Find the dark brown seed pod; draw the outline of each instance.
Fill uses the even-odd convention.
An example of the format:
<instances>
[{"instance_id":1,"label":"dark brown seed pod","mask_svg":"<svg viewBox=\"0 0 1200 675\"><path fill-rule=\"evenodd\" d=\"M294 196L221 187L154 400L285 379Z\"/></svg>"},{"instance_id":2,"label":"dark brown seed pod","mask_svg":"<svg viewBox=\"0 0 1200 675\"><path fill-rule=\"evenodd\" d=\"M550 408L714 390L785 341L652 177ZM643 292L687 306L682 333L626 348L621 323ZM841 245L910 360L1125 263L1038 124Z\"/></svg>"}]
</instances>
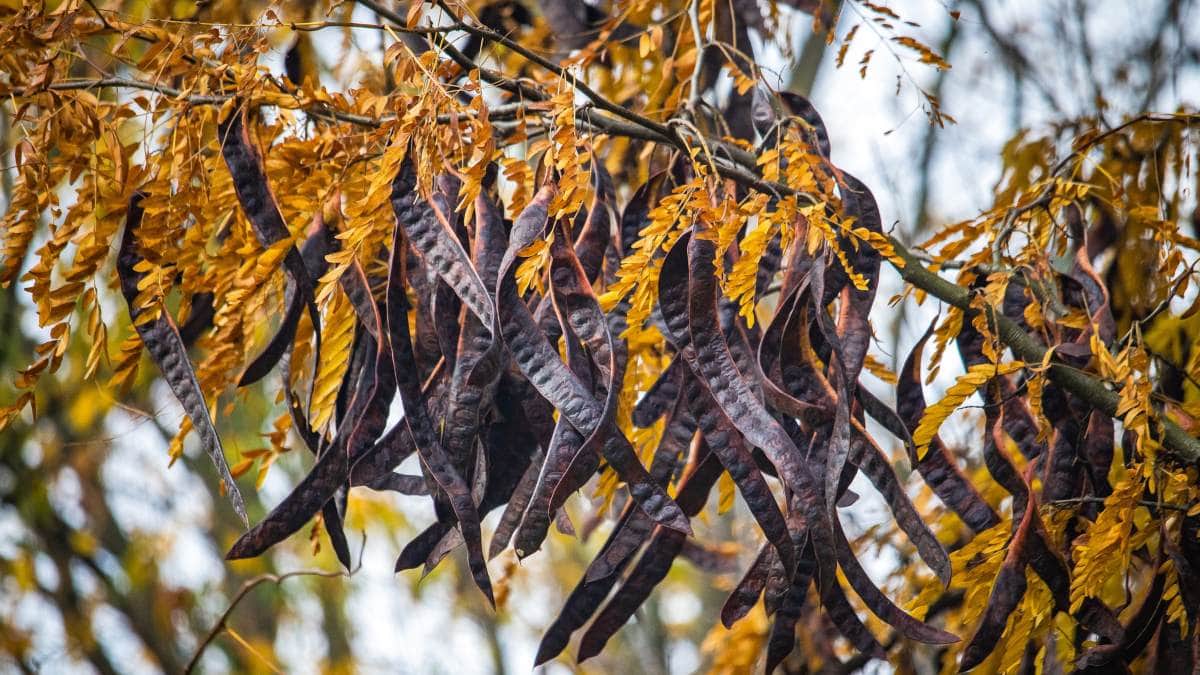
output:
<instances>
[{"instance_id":1,"label":"dark brown seed pod","mask_svg":"<svg viewBox=\"0 0 1200 675\"><path fill-rule=\"evenodd\" d=\"M935 436L922 459L917 460L914 446L908 444L909 458L936 495L975 532L982 532L998 524L1000 519L958 467L956 462L939 437ZM923 347L930 334L928 331L910 352L898 377L897 390L897 414L903 421L909 433L916 429L924 413L926 405L921 384L920 366Z\"/></svg>"},{"instance_id":2,"label":"dark brown seed pod","mask_svg":"<svg viewBox=\"0 0 1200 675\"><path fill-rule=\"evenodd\" d=\"M796 561L784 516L762 474L757 468L743 437L710 396L711 387L706 390L696 377L690 377L682 393L705 440L732 478L767 538L777 549L778 554L786 569L791 571ZM687 247L677 245L669 253L663 264L659 288L660 304L668 332L684 360L695 375L693 362L697 360L688 321Z\"/></svg>"},{"instance_id":3,"label":"dark brown seed pod","mask_svg":"<svg viewBox=\"0 0 1200 675\"><path fill-rule=\"evenodd\" d=\"M799 491L800 456L788 436L751 391L750 387L735 366L727 344L716 319L716 290L711 281L704 281L705 276L712 280L712 243L696 245L701 252L695 256L688 255L689 281L686 293L689 299L687 322L682 322L679 317L667 318L669 330L674 334L688 329L690 336L689 346L680 352L701 384L721 409L727 418L749 443L762 449L775 466L787 486L794 491ZM704 242L686 234L674 246L687 252L693 241ZM660 302L675 304L679 299L670 297L670 290L664 286L659 291L668 291L667 296L660 296Z\"/></svg>"},{"instance_id":4,"label":"dark brown seed pod","mask_svg":"<svg viewBox=\"0 0 1200 675\"><path fill-rule=\"evenodd\" d=\"M647 182L638 187L622 211L618 236L619 249L615 252L624 257L630 255L633 245L638 239L642 230L648 221L648 216L654 204L656 204L668 176L666 171L659 171L648 178Z\"/></svg>"},{"instance_id":5,"label":"dark brown seed pod","mask_svg":"<svg viewBox=\"0 0 1200 675\"><path fill-rule=\"evenodd\" d=\"M627 621L645 600L656 585L664 579L674 560L681 552L686 536L682 533L659 526L646 546L645 551L613 597L608 601L584 634L580 644L578 658L581 662L599 653L607 642ZM680 506L690 518L700 511L722 471L720 462L701 445L689 471L682 480L677 495Z\"/></svg>"},{"instance_id":6,"label":"dark brown seed pod","mask_svg":"<svg viewBox=\"0 0 1200 675\"><path fill-rule=\"evenodd\" d=\"M543 233L546 222L546 208L551 192L544 189L514 224L501 273L497 299L503 336L514 361L537 390L548 401L580 432L588 435L607 427L602 452L605 458L627 484L634 499L655 521L685 532L690 532L688 520L662 487L652 481L631 447L627 438L608 420L604 419L605 406L594 399L580 381L569 370L538 328L529 309L518 297L514 272L517 254Z\"/></svg>"},{"instance_id":7,"label":"dark brown seed pod","mask_svg":"<svg viewBox=\"0 0 1200 675\"><path fill-rule=\"evenodd\" d=\"M139 247L137 232L144 214L141 202L146 196L139 192L130 199L125 227L117 257L117 269L123 296L128 304L131 322L166 382L190 419L205 452L209 457L222 481L231 504L244 524L248 523L243 498L230 472L220 440L214 425L194 370L188 358L186 346L174 322L164 308L160 308L156 317L150 320L139 320L144 312L136 303L139 283L145 275L134 268L143 260Z\"/></svg>"},{"instance_id":8,"label":"dark brown seed pod","mask_svg":"<svg viewBox=\"0 0 1200 675\"><path fill-rule=\"evenodd\" d=\"M824 449L824 495L829 520L837 519L836 506L841 497L850 451L850 401L852 397L851 385L857 382L857 373L850 377L847 368L846 356L842 347L842 336L837 333L825 309L829 301L844 289L851 287L840 265L836 262L824 265L825 253L821 252L814 263L814 269L819 270L825 267L825 274L812 274L810 283L812 288L810 309L816 331L810 331L818 337L827 348L822 355L827 362L826 376L833 393L834 418ZM850 305L844 297L840 304L843 310ZM831 284L829 278L837 278L836 284Z\"/></svg>"},{"instance_id":9,"label":"dark brown seed pod","mask_svg":"<svg viewBox=\"0 0 1200 675\"><path fill-rule=\"evenodd\" d=\"M862 276L867 286L864 291L849 283L842 289L837 320L837 333L841 348L839 356L848 390L851 394L862 369L869 346L872 333L868 317L875 297L882 258L872 245L862 243L846 252L852 268ZM840 172L840 184L846 217L855 219L855 226L878 235L883 235L880 215L875 199L867 186L849 173Z\"/></svg>"},{"instance_id":10,"label":"dark brown seed pod","mask_svg":"<svg viewBox=\"0 0 1200 675\"><path fill-rule=\"evenodd\" d=\"M593 198L586 213L586 217L581 227L574 232L574 251L584 275L589 282L597 282L607 249L612 241L616 211L613 181L602 161L592 161L592 176Z\"/></svg>"},{"instance_id":11,"label":"dark brown seed pod","mask_svg":"<svg viewBox=\"0 0 1200 675\"><path fill-rule=\"evenodd\" d=\"M871 612L898 631L903 636L918 642L937 645L950 644L960 640L957 636L920 621L895 605L874 583L858 561L850 544L841 528L840 523L834 521L834 531L839 564L851 586L863 601Z\"/></svg>"},{"instance_id":12,"label":"dark brown seed pod","mask_svg":"<svg viewBox=\"0 0 1200 675\"><path fill-rule=\"evenodd\" d=\"M1092 492L1099 497L1106 497L1113 491L1108 478L1114 455L1114 440L1115 428L1112 418L1100 411L1093 411L1089 416L1082 444L1082 453Z\"/></svg>"},{"instance_id":13,"label":"dark brown seed pod","mask_svg":"<svg viewBox=\"0 0 1200 675\"><path fill-rule=\"evenodd\" d=\"M746 616L761 596L767 580L767 575L772 559L774 549L770 544L762 547L753 562L724 603L721 612L721 621L726 629L732 628L735 623Z\"/></svg>"},{"instance_id":14,"label":"dark brown seed pod","mask_svg":"<svg viewBox=\"0 0 1200 675\"><path fill-rule=\"evenodd\" d=\"M530 465L521 477L509 498L489 544L488 559L493 559L507 547L517 529L530 502L538 482L539 472L545 458L545 454L538 445L536 452L531 458Z\"/></svg>"},{"instance_id":15,"label":"dark brown seed pod","mask_svg":"<svg viewBox=\"0 0 1200 675\"><path fill-rule=\"evenodd\" d=\"M618 574L610 574L594 580L581 579L569 595L562 609L543 636L536 655L534 666L539 666L554 658L566 648L572 634L587 623L618 581ZM627 506L598 554L602 555L619 539L630 536L626 525L634 514L641 513L638 509ZM629 563L629 556L623 556L619 565L622 570ZM639 535L637 540L641 540L643 535ZM650 523L648 518L643 522Z\"/></svg>"},{"instance_id":16,"label":"dark brown seed pod","mask_svg":"<svg viewBox=\"0 0 1200 675\"><path fill-rule=\"evenodd\" d=\"M290 236L268 180L261 153L251 135L249 127L250 106L242 100L229 116L218 125L218 136L224 161L232 177L238 200L260 243L266 248ZM316 352L320 354L320 320L313 293L314 283L309 276L301 255L295 246L290 246L284 257L283 263L289 279L289 284L307 309L317 337ZM283 350L276 344L274 352L270 352L265 360L258 364L256 369L264 374L276 363ZM284 337L294 332L299 313L292 313L290 326L286 323L280 328L287 328Z\"/></svg>"},{"instance_id":17,"label":"dark brown seed pod","mask_svg":"<svg viewBox=\"0 0 1200 675\"><path fill-rule=\"evenodd\" d=\"M765 673L773 673L775 669L794 650L797 623L802 615L816 566L814 554L810 547L806 547L794 574L781 596L774 617L768 639L766 665Z\"/></svg>"},{"instance_id":18,"label":"dark brown seed pod","mask_svg":"<svg viewBox=\"0 0 1200 675\"><path fill-rule=\"evenodd\" d=\"M450 221L453 212L442 194L434 193L428 202L420 197L415 168L406 157L392 184L393 208L407 239L422 258L426 266L445 282L466 307L487 327L493 326L495 314L492 296L472 265L469 257L454 233Z\"/></svg>"},{"instance_id":19,"label":"dark brown seed pod","mask_svg":"<svg viewBox=\"0 0 1200 675\"><path fill-rule=\"evenodd\" d=\"M962 671L970 670L985 660L1000 640L1009 616L1023 598L1027 586L1025 570L1029 560L1028 542L1032 534L1035 508L1026 508L1024 515L1009 544L1002 564L993 585L989 600L975 633L963 651L960 667Z\"/></svg>"},{"instance_id":20,"label":"dark brown seed pod","mask_svg":"<svg viewBox=\"0 0 1200 675\"><path fill-rule=\"evenodd\" d=\"M846 597L844 591L835 578L830 586L821 586L818 573L818 585L820 592L822 605L827 615L838 630L858 651L871 658L883 658L886 652L877 639L863 623ZM818 552L818 570L820 565Z\"/></svg>"},{"instance_id":21,"label":"dark brown seed pod","mask_svg":"<svg viewBox=\"0 0 1200 675\"><path fill-rule=\"evenodd\" d=\"M501 371L503 350L492 326L485 326L475 314L466 311L461 317L456 352L446 403L441 443L458 470L470 483L475 477L475 450L483 419L488 415ZM473 268L481 271L485 280L489 271L497 270L505 249L506 239L499 213L486 196L481 195L476 204L476 238L472 253ZM494 276L491 282L482 281L490 298L495 282Z\"/></svg>"},{"instance_id":22,"label":"dark brown seed pod","mask_svg":"<svg viewBox=\"0 0 1200 675\"><path fill-rule=\"evenodd\" d=\"M852 453L854 462L882 495L898 525L917 549L919 555L932 569L945 586L949 585L951 578L951 563L946 552L917 510L901 484L886 456L870 437L858 421L853 419Z\"/></svg>"},{"instance_id":23,"label":"dark brown seed pod","mask_svg":"<svg viewBox=\"0 0 1200 675\"><path fill-rule=\"evenodd\" d=\"M181 338L185 345L190 347L203 332L211 327L213 319L215 315L214 296L211 292L204 291L192 295L190 302L190 311L186 320L178 328Z\"/></svg>"},{"instance_id":24,"label":"dark brown seed pod","mask_svg":"<svg viewBox=\"0 0 1200 675\"><path fill-rule=\"evenodd\" d=\"M595 371L596 377L589 377L597 397L604 397L604 419L615 419L618 397L624 378L625 363L623 345L614 338L608 321L587 279L585 271L572 248L567 246L565 233L560 225L551 247L551 297L563 331L569 337L568 346L579 340L581 349L574 351L576 362L571 363L571 371L578 374ZM598 467L599 461L597 450L605 440L604 433L612 433L602 426L577 451L573 458L565 480L554 486L550 507L556 513L570 494L580 488Z\"/></svg>"},{"instance_id":25,"label":"dark brown seed pod","mask_svg":"<svg viewBox=\"0 0 1200 675\"><path fill-rule=\"evenodd\" d=\"M681 393L659 447L656 451L649 471L652 478L661 485L666 486L681 457L686 456L695 439L698 425L690 413L691 402ZM652 523L644 513L637 512L624 524L625 534L616 539L591 561L585 573L585 579L591 581L616 573L622 568L628 557L633 555L651 533Z\"/></svg>"},{"instance_id":26,"label":"dark brown seed pod","mask_svg":"<svg viewBox=\"0 0 1200 675\"><path fill-rule=\"evenodd\" d=\"M816 554L819 585L827 611L836 622L841 621L855 644L870 647L862 651L873 655L883 653L875 639L865 640L861 631L856 631L845 611L850 608L837 586L833 536L829 520L834 505L827 505L816 478L801 459L802 455L787 433L754 395L734 364L723 335L716 321L716 284L712 269L715 246L713 242L696 236L685 236L675 246L686 245L689 255L689 325L694 351L684 349L683 354L726 416L748 442L760 448L771 462L791 494L790 508L803 513Z\"/></svg>"},{"instance_id":27,"label":"dark brown seed pod","mask_svg":"<svg viewBox=\"0 0 1200 675\"><path fill-rule=\"evenodd\" d=\"M255 557L302 527L319 510L324 510L327 522L340 522L340 515L326 506L340 488L348 482L351 459L362 457L375 443L385 428L390 402L396 390L396 380L388 342L376 341L364 333L363 341L365 357L360 376L353 386L351 398L332 445L319 454L317 462L301 482L266 517L238 539L227 554L228 560ZM378 334L383 334L383 316L373 304L370 316ZM348 547L338 554L349 568ZM331 537L337 537L337 532L330 529Z\"/></svg>"},{"instance_id":28,"label":"dark brown seed pod","mask_svg":"<svg viewBox=\"0 0 1200 675\"><path fill-rule=\"evenodd\" d=\"M553 510L551 504L554 492L568 472L573 458L585 446L585 438L580 434L565 419L560 419L554 430L541 471L514 538L514 548L519 558L527 557L538 550L548 533ZM595 455L595 447L590 450Z\"/></svg>"},{"instance_id":29,"label":"dark brown seed pod","mask_svg":"<svg viewBox=\"0 0 1200 675\"><path fill-rule=\"evenodd\" d=\"M430 251L429 260L442 273L457 279L470 278L455 264L457 240L450 243L436 231L429 231L439 223L430 223L427 209L422 208L414 192L415 178L409 168L402 167L393 184L392 201L397 221L393 236L387 288L386 315L392 363L398 390L406 413L404 418L411 432L424 469L432 478L452 509L467 547L469 565L476 584L494 606L494 601L482 546L478 512L469 486L441 446L433 427L419 381L408 324L408 304L405 289L405 231L418 230ZM480 280L478 292L465 290L460 296L471 311L487 315L478 317L488 325L492 325L491 302Z\"/></svg>"}]
</instances>

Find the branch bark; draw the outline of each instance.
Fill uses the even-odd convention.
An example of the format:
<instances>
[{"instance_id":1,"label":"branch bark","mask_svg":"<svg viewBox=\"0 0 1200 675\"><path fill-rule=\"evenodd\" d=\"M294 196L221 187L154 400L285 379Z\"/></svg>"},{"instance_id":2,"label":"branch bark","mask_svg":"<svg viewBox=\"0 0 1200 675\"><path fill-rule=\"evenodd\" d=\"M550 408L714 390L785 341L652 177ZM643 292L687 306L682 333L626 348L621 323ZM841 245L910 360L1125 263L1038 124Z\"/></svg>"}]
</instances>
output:
<instances>
[{"instance_id":1,"label":"branch bark","mask_svg":"<svg viewBox=\"0 0 1200 675\"><path fill-rule=\"evenodd\" d=\"M924 267L898 240L890 238L897 254L906 264L902 267L894 267L904 281L963 311L969 318L978 314L978 310L971 306L971 294L968 290L941 277ZM1115 418L1119 400L1118 393L1110 389L1104 380L1074 368L1051 361L1047 375L1056 383L1106 414ZM1000 338L1017 357L1028 363L1040 363L1045 359L1047 347L1024 331L1016 322L989 308ZM1169 419L1159 415L1160 441L1169 452L1185 463L1192 464L1200 463L1200 442Z\"/></svg>"}]
</instances>

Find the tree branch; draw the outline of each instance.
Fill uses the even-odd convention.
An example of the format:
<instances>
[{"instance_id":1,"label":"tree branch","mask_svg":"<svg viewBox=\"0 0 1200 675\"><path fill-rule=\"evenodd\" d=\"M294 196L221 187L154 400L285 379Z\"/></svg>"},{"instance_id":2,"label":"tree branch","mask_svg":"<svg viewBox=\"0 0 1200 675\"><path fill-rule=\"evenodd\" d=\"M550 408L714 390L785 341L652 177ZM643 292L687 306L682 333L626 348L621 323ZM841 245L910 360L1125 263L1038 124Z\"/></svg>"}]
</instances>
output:
<instances>
[{"instance_id":1,"label":"tree branch","mask_svg":"<svg viewBox=\"0 0 1200 675\"><path fill-rule=\"evenodd\" d=\"M277 585L291 578L302 576L308 576L324 578L352 577L361 567L367 537L364 531L360 548L358 563L354 568L348 571L300 570L279 574L263 574L247 580L242 586L197 648L184 670L185 675L193 673L200 659L211 644L226 628L232 613L246 596L257 587L265 583L273 583Z\"/></svg>"},{"instance_id":2,"label":"tree branch","mask_svg":"<svg viewBox=\"0 0 1200 675\"><path fill-rule=\"evenodd\" d=\"M1097 496L1083 496L1079 497L1069 498L1051 501L1046 503L1048 506L1061 508L1065 507L1076 506L1083 504L1098 504L1103 505L1105 502L1105 498ZM1163 502L1148 500L1137 500L1135 504L1152 509L1168 510L1182 512L1188 512L1192 507L1192 505Z\"/></svg>"},{"instance_id":3,"label":"tree branch","mask_svg":"<svg viewBox=\"0 0 1200 675\"><path fill-rule=\"evenodd\" d=\"M903 280L949 304L964 311L967 319L976 315L980 312L972 306L970 291L943 278L925 268L902 244L893 238L889 238L898 256L904 260L904 267L895 266ZM1047 373L1051 380L1111 417L1117 417L1119 394L1108 388L1104 380L1052 360ZM994 321L1000 338L1016 356L1027 363L1042 363L1048 348L1024 331L1017 323L992 309L990 318ZM1158 420L1161 427L1161 440L1165 448L1181 460L1191 464L1200 463L1200 442L1170 420L1160 416Z\"/></svg>"}]
</instances>

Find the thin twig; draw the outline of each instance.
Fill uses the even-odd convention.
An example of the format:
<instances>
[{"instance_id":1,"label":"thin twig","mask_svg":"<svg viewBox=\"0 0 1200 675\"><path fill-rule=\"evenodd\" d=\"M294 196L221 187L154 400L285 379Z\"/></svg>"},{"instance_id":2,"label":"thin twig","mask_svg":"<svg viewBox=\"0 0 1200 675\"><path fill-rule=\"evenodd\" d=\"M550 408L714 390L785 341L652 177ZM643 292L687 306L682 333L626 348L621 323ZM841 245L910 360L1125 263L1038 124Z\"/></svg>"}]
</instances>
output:
<instances>
[{"instance_id":1,"label":"thin twig","mask_svg":"<svg viewBox=\"0 0 1200 675\"><path fill-rule=\"evenodd\" d=\"M564 68L527 48L527 47L496 31L467 24L457 17L445 3L440 0L437 4L455 20L454 27L481 38L500 44L540 67L569 83L578 91L588 98L599 108L632 122L653 130L667 138L672 138L672 131L666 125L634 112L602 96L584 82L573 76ZM361 4L373 8L379 5L373 0L356 0ZM398 15L393 12L391 16L384 16L390 20Z\"/></svg>"},{"instance_id":2,"label":"thin twig","mask_svg":"<svg viewBox=\"0 0 1200 675\"><path fill-rule=\"evenodd\" d=\"M1067 498L1046 502L1047 505L1053 507L1066 507L1084 504L1105 504L1105 498L1097 496L1080 496L1082 497ZM1184 512L1189 511L1192 507L1188 505L1153 501L1149 500L1138 500L1134 503L1148 508L1170 510Z\"/></svg>"},{"instance_id":3,"label":"thin twig","mask_svg":"<svg viewBox=\"0 0 1200 675\"><path fill-rule=\"evenodd\" d=\"M112 30L113 28L109 23L93 0L85 0L86 4L90 7L102 23L107 29Z\"/></svg>"},{"instance_id":4,"label":"thin twig","mask_svg":"<svg viewBox=\"0 0 1200 675\"><path fill-rule=\"evenodd\" d=\"M338 570L334 571L318 570L298 570L281 574L262 574L245 581L229 604L194 652L184 671L185 675L193 672L203 654L215 639L227 629L227 624L233 612L244 598L257 587L265 583L272 583L278 585L289 579L302 576L326 578L351 577L361 569L367 536L364 530L362 537L357 565L348 571Z\"/></svg>"},{"instance_id":5,"label":"thin twig","mask_svg":"<svg viewBox=\"0 0 1200 675\"><path fill-rule=\"evenodd\" d=\"M700 100L701 78L703 61L704 37L699 18L699 10L700 0L693 0L690 7L688 14L695 44L695 64L691 75L688 105L689 109L695 111Z\"/></svg>"}]
</instances>

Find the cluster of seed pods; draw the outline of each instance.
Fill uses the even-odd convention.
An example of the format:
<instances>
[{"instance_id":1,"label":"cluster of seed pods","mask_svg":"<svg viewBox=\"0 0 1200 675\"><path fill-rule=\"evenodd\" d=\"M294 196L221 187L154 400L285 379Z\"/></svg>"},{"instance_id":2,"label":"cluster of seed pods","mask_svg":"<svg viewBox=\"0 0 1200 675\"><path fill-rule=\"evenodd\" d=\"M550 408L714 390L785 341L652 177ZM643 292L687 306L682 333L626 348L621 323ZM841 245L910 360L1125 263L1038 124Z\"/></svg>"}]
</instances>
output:
<instances>
[{"instance_id":1,"label":"cluster of seed pods","mask_svg":"<svg viewBox=\"0 0 1200 675\"><path fill-rule=\"evenodd\" d=\"M665 188L690 169L681 166L654 176L619 209L612 181L596 161L591 207L573 219L555 220L547 213L555 188L551 179L515 219L506 222L490 187L474 201L472 222L463 222L455 179L440 176L431 191L421 191L413 164L407 158L391 181L395 226L384 256L387 278L371 278L355 263L340 280L358 318L352 357L342 382L331 438L312 429L299 394L284 384L296 431L316 460L287 497L233 545L228 558L257 557L321 514L335 551L347 567L351 558L342 529L348 490L362 487L433 499L437 519L403 549L396 570L433 565L462 544L476 585L492 599L487 561L511 545L522 558L540 549L553 522L570 530L562 505L604 466L615 471L629 492L612 531L541 642L537 663L556 657L581 628L579 659L596 655L642 604L689 544L690 520L701 511L722 472L728 472L766 539L762 548L727 600L719 618L729 627L762 599L773 620L767 647L768 673L794 649L796 625L814 584L821 611L857 651L880 658L886 650L854 610L837 570L868 609L904 638L938 646L960 638L908 614L870 580L842 529L837 512L859 472L876 488L924 563L946 584L951 573L950 559L913 504L884 451L866 430L868 416L907 447L910 462L935 495L977 533L1002 522L936 436L919 457L911 437L927 408L919 381L923 338L900 372L894 409L859 385L871 334L870 318L882 257L871 247L845 239L812 252L802 244L770 247L758 273L760 290L782 276L773 316L761 328L750 328L716 286L717 248L711 237L686 231L663 256L655 319L674 359L633 410L633 423L644 428L665 418L663 436L647 468L615 419L627 359L625 303L603 312L593 289L609 285ZM964 670L986 659L1025 591L1027 566L1047 583L1060 610L1070 608L1068 570L1038 517L1037 501L1109 493L1106 468L1113 458L1113 420L1052 386L1044 404L1054 430L1046 444L1013 376L997 375L984 389L987 413L984 455L988 471L1013 498L1012 538L980 625L963 652ZM153 320L135 321L140 337L195 427L239 514L246 515L187 354L196 326L177 327L165 310ZM241 384L251 384L287 362L304 311L319 326L313 288L338 240L323 226L285 255L286 308L277 333L246 369ZM220 124L222 151L242 209L264 247L288 236L242 110ZM880 234L881 216L869 188L830 161L830 145L821 118L805 99L788 95L783 108L802 125L839 188L841 216ZM1092 309L1103 340L1111 341L1112 321L1103 284L1081 256L1062 300ZM117 263L122 289L137 320L140 201L132 201ZM519 292L515 276L521 252L553 232L546 295ZM1082 625L1125 652L1136 654L1133 630L1093 599L1074 613ZM966 366L985 362L980 333L968 324L957 338ZM485 551L480 519L497 508L504 511ZM1013 283L1004 313L1021 318L1021 286ZM1006 453L1010 439L1028 460L1021 472ZM415 453L421 475L397 474L397 467ZM398 396L405 414L388 429L388 410ZM781 120L754 116L765 139ZM846 263L867 281L865 291L846 274ZM1030 488L1033 471L1041 471L1041 494ZM1072 468L1082 456L1093 470L1082 474ZM1089 333L1066 336L1085 344Z\"/></svg>"}]
</instances>

